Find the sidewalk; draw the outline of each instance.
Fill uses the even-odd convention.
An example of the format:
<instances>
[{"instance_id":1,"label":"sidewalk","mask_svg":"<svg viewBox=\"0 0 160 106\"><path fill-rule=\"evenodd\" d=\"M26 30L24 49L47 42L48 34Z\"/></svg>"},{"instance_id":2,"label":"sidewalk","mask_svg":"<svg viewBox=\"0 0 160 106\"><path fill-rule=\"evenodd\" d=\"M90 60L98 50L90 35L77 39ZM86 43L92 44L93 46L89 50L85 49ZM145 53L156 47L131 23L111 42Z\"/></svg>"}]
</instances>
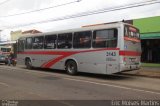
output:
<instances>
[{"instance_id":1,"label":"sidewalk","mask_svg":"<svg viewBox=\"0 0 160 106\"><path fill-rule=\"evenodd\" d=\"M127 72L124 74L135 76L140 76L147 77L156 78L160 78L160 67L141 67L141 69L135 72Z\"/></svg>"}]
</instances>

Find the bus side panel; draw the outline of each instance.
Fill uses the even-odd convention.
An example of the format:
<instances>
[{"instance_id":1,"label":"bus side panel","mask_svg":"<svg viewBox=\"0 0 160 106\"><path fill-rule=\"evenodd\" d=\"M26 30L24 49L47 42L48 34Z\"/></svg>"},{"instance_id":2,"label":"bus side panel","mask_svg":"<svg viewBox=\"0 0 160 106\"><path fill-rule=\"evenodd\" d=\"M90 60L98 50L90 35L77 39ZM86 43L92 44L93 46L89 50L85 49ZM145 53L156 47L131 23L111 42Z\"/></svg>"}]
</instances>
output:
<instances>
[{"instance_id":1,"label":"bus side panel","mask_svg":"<svg viewBox=\"0 0 160 106\"><path fill-rule=\"evenodd\" d=\"M114 50L110 51L106 51L106 61L107 65L106 66L107 70L107 74L111 74L116 73L120 71L119 68L120 64L119 66L119 50Z\"/></svg>"},{"instance_id":2,"label":"bus side panel","mask_svg":"<svg viewBox=\"0 0 160 106\"><path fill-rule=\"evenodd\" d=\"M49 61L53 60L59 56L60 55L46 55L48 54L44 55L40 55L36 54L37 55L31 54L19 54L17 58L18 60L18 64L23 65L25 65L25 58L29 58L31 60L33 68L34 67L49 68L55 68L53 67L45 67L45 63L46 65Z\"/></svg>"},{"instance_id":3,"label":"bus side panel","mask_svg":"<svg viewBox=\"0 0 160 106\"><path fill-rule=\"evenodd\" d=\"M119 50L104 50L102 51L96 51L82 52L74 54L70 56L67 56L61 59L56 62L53 62L57 59L63 57L63 55L50 55L30 54L19 54L18 57L18 63L25 65L25 58L28 57L31 59L32 65L34 67L50 68L53 69L65 69L65 64L66 60L71 59L76 61L78 70L80 72L94 73L103 74L110 74L119 72ZM47 65L50 64L49 66Z\"/></svg>"},{"instance_id":4,"label":"bus side panel","mask_svg":"<svg viewBox=\"0 0 160 106\"><path fill-rule=\"evenodd\" d=\"M30 55L31 59L32 59L32 64L34 67L42 67L42 68L48 68L48 67L45 67L45 65L44 64L47 64L50 61L58 57L58 55L48 55L46 54L46 55ZM50 68L50 67L49 68Z\"/></svg>"},{"instance_id":5,"label":"bus side panel","mask_svg":"<svg viewBox=\"0 0 160 106\"><path fill-rule=\"evenodd\" d=\"M79 73L80 72L94 73L105 74L110 74L119 72L119 51L117 50L106 50L108 51L103 51L91 52L81 53L71 56L73 57L67 57L70 58L74 58L77 63Z\"/></svg>"},{"instance_id":6,"label":"bus side panel","mask_svg":"<svg viewBox=\"0 0 160 106\"><path fill-rule=\"evenodd\" d=\"M81 72L93 73L106 74L106 67L105 52L103 51L99 51L95 52L89 52L77 54L72 58L75 58L78 63L78 71Z\"/></svg>"},{"instance_id":7,"label":"bus side panel","mask_svg":"<svg viewBox=\"0 0 160 106\"><path fill-rule=\"evenodd\" d=\"M65 63L66 59L63 59L59 61L50 67L52 69L65 70Z\"/></svg>"},{"instance_id":8,"label":"bus side panel","mask_svg":"<svg viewBox=\"0 0 160 106\"><path fill-rule=\"evenodd\" d=\"M25 54L18 54L17 57L17 64L21 65L25 65Z\"/></svg>"},{"instance_id":9,"label":"bus side panel","mask_svg":"<svg viewBox=\"0 0 160 106\"><path fill-rule=\"evenodd\" d=\"M140 54L141 52L141 47L140 42L125 41L124 44L124 48L125 46L124 51L129 52L130 52L132 53L128 55L126 54L124 55L122 59L124 65L121 66L121 71L128 70L136 70L140 68L140 62L141 58L140 60L141 56Z\"/></svg>"}]
</instances>

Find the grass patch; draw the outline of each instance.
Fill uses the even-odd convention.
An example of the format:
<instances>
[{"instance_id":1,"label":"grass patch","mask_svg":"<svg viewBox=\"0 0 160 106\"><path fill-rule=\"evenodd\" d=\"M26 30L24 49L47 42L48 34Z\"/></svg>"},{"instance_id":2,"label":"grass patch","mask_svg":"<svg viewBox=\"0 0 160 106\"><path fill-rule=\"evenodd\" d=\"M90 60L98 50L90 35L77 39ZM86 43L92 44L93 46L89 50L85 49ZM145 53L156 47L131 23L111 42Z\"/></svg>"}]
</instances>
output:
<instances>
[{"instance_id":1,"label":"grass patch","mask_svg":"<svg viewBox=\"0 0 160 106\"><path fill-rule=\"evenodd\" d=\"M160 62L159 64L153 63L142 63L141 66L144 67L160 67Z\"/></svg>"}]
</instances>

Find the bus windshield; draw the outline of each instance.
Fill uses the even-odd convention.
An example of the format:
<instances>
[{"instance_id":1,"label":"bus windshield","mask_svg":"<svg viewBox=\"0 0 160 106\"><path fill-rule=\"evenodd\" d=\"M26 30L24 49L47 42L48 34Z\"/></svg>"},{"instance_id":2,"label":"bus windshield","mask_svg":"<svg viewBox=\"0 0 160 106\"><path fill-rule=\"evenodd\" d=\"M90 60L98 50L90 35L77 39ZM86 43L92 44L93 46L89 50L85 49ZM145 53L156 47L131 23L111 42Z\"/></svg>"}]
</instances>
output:
<instances>
[{"instance_id":1,"label":"bus windshield","mask_svg":"<svg viewBox=\"0 0 160 106\"><path fill-rule=\"evenodd\" d=\"M10 52L11 50L11 48L1 48L1 51L4 52Z\"/></svg>"},{"instance_id":2,"label":"bus windshield","mask_svg":"<svg viewBox=\"0 0 160 106\"><path fill-rule=\"evenodd\" d=\"M124 28L124 36L127 37L131 38L140 39L140 37L139 30L137 28L130 26L126 25Z\"/></svg>"}]
</instances>

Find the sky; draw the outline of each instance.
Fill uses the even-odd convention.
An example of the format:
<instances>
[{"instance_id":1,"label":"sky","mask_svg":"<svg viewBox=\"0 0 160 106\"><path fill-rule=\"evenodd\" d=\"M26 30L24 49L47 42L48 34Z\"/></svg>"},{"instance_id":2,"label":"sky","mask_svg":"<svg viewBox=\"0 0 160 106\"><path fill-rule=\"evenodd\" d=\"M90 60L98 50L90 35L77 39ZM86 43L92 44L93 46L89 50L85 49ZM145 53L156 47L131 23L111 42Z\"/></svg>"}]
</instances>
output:
<instances>
[{"instance_id":1,"label":"sky","mask_svg":"<svg viewBox=\"0 0 160 106\"><path fill-rule=\"evenodd\" d=\"M104 23L124 20L142 18L156 16L160 16L160 0L0 0L0 23L1 37L0 37L2 41L10 40L10 31L15 31L20 30L24 31L26 30L35 29L39 30L43 32L48 32L58 30L63 30L67 29L78 28L85 25Z\"/></svg>"}]
</instances>

